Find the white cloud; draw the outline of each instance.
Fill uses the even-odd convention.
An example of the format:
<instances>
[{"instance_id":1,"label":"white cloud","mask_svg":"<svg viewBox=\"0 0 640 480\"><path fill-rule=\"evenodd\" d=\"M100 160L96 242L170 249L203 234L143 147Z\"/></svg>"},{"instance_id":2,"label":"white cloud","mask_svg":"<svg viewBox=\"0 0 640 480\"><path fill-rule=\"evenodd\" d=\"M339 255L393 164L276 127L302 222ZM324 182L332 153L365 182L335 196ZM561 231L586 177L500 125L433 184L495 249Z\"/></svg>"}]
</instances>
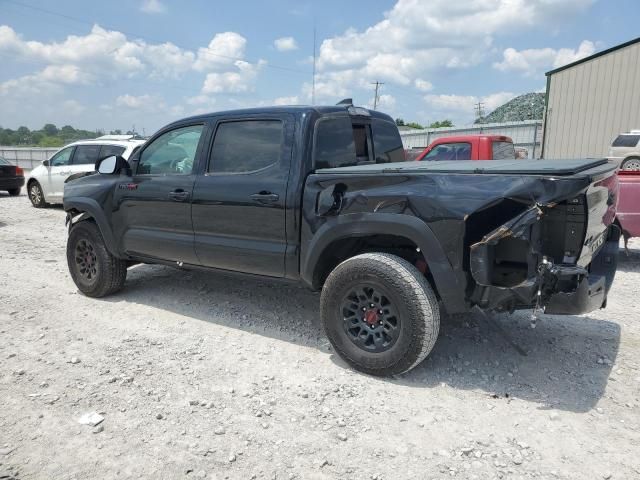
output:
<instances>
[{"instance_id":1,"label":"white cloud","mask_svg":"<svg viewBox=\"0 0 640 480\"><path fill-rule=\"evenodd\" d=\"M143 0L143 1L140 7L140 10L145 13L156 14L161 13L165 13L167 10L166 6L159 0Z\"/></svg>"},{"instance_id":2,"label":"white cloud","mask_svg":"<svg viewBox=\"0 0 640 480\"><path fill-rule=\"evenodd\" d=\"M206 76L202 90L202 94L227 93L241 93L253 91L254 81L259 71L267 62L261 61L254 65L238 59L234 64L237 70L220 73L210 73Z\"/></svg>"},{"instance_id":3,"label":"white cloud","mask_svg":"<svg viewBox=\"0 0 640 480\"><path fill-rule=\"evenodd\" d=\"M283 37L275 40L274 45L277 50L282 52L285 51L290 51L298 49L298 46L295 39L292 37Z\"/></svg>"},{"instance_id":4,"label":"white cloud","mask_svg":"<svg viewBox=\"0 0 640 480\"><path fill-rule=\"evenodd\" d=\"M358 86L360 78L366 77L368 81L377 80L403 86L411 85L421 91L428 91L428 83L416 83L415 79L421 79L435 70L468 68L484 61L490 53L495 37L507 32L512 32L515 26L521 32L542 26L552 29L567 13L572 15L589 7L595 0L486 0L460 3L449 0L398 0L391 10L384 14L384 19L364 30L350 29L340 35L323 40L319 50L317 81L328 96L334 98L341 95L334 92L351 91Z\"/></svg>"},{"instance_id":5,"label":"white cloud","mask_svg":"<svg viewBox=\"0 0 640 480\"><path fill-rule=\"evenodd\" d=\"M297 105L301 104L300 98L297 96L282 96L284 97L279 97L275 99L274 98L273 105Z\"/></svg>"},{"instance_id":6,"label":"white cloud","mask_svg":"<svg viewBox=\"0 0 640 480\"><path fill-rule=\"evenodd\" d=\"M479 102L483 103L485 115L489 113L518 95L510 92L498 92L489 95L483 96L444 94L439 95L431 94L425 96L424 99L428 109L430 120L452 119L456 125L469 123L474 117L474 106Z\"/></svg>"},{"instance_id":7,"label":"white cloud","mask_svg":"<svg viewBox=\"0 0 640 480\"><path fill-rule=\"evenodd\" d=\"M389 113L389 112L394 110L396 105L396 98L389 94L379 94L376 110L381 111L385 113ZM373 96L367 104L367 107L372 109L374 102Z\"/></svg>"},{"instance_id":8,"label":"white cloud","mask_svg":"<svg viewBox=\"0 0 640 480\"><path fill-rule=\"evenodd\" d=\"M226 69L230 66L234 66L235 62L244 58L245 50L247 41L243 36L233 32L226 32L216 34L207 47L198 49L197 58L194 65L194 69L198 71L218 71Z\"/></svg>"},{"instance_id":9,"label":"white cloud","mask_svg":"<svg viewBox=\"0 0 640 480\"><path fill-rule=\"evenodd\" d=\"M595 44L587 40L583 40L577 49L566 48L556 49L550 48L517 50L513 48L507 48L503 53L503 60L493 64L494 68L503 71L518 71L528 76L532 76L540 73L544 70L560 67L593 54L596 49Z\"/></svg>"},{"instance_id":10,"label":"white cloud","mask_svg":"<svg viewBox=\"0 0 640 480\"><path fill-rule=\"evenodd\" d=\"M129 95L131 94L124 94L126 95L121 95L116 98L116 105L120 107L132 108L133 109L146 108L155 101L153 97L147 94L139 96Z\"/></svg>"},{"instance_id":11,"label":"white cloud","mask_svg":"<svg viewBox=\"0 0 640 480\"><path fill-rule=\"evenodd\" d=\"M43 71L1 83L0 94L18 87L24 90L38 91L38 87L55 85L100 83L108 79L114 80L142 76L151 78L160 77L177 78L192 70L206 74L202 89L202 94L223 93L241 93L253 90L255 79L266 62L261 60L254 64L244 60L247 39L234 32L217 33L208 45L195 51L183 49L171 43L152 44L139 40L130 40L121 32L107 30L95 24L90 33L84 36L70 35L64 41L47 43L23 40L14 30L7 26L0 26L0 54L7 53L20 60L41 62L47 64ZM119 100L123 105L132 107L133 99L123 94Z\"/></svg>"},{"instance_id":12,"label":"white cloud","mask_svg":"<svg viewBox=\"0 0 640 480\"><path fill-rule=\"evenodd\" d=\"M86 107L79 102L75 100L67 100L63 102L62 107L65 111L67 113L73 116L78 115L82 113L86 110Z\"/></svg>"},{"instance_id":13,"label":"white cloud","mask_svg":"<svg viewBox=\"0 0 640 480\"><path fill-rule=\"evenodd\" d=\"M430 91L434 88L431 82L418 78L417 77L414 82L416 88L421 91L424 92Z\"/></svg>"}]
</instances>

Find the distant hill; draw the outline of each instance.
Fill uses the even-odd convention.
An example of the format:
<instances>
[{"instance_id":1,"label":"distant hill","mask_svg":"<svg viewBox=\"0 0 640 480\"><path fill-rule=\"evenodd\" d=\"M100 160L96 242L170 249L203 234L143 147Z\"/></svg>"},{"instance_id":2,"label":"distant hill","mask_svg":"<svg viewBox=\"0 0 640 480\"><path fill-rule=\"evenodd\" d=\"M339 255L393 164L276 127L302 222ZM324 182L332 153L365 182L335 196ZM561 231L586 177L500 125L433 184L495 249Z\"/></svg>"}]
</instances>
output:
<instances>
[{"instance_id":1,"label":"distant hill","mask_svg":"<svg viewBox=\"0 0 640 480\"><path fill-rule=\"evenodd\" d=\"M543 116L545 96L545 93L528 93L519 96L502 105L486 116L476 120L475 123L498 123L515 121L532 120L532 119L541 120Z\"/></svg>"}]
</instances>

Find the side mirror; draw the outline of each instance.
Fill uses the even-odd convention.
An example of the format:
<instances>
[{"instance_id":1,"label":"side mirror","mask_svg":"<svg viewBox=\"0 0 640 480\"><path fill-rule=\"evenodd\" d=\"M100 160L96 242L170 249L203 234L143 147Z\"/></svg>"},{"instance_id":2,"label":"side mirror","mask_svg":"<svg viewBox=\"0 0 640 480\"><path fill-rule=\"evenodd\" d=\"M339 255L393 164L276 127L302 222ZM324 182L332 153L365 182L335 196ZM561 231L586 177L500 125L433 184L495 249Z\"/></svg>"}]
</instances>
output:
<instances>
[{"instance_id":1,"label":"side mirror","mask_svg":"<svg viewBox=\"0 0 640 480\"><path fill-rule=\"evenodd\" d=\"M130 174L130 167L127 161L123 157L119 156L110 156L98 160L95 165L95 170L102 174L115 174L119 173L123 170L125 170L127 174Z\"/></svg>"},{"instance_id":2,"label":"side mirror","mask_svg":"<svg viewBox=\"0 0 640 480\"><path fill-rule=\"evenodd\" d=\"M46 161L45 159L42 163L42 165L48 167L50 164L48 158Z\"/></svg>"}]
</instances>

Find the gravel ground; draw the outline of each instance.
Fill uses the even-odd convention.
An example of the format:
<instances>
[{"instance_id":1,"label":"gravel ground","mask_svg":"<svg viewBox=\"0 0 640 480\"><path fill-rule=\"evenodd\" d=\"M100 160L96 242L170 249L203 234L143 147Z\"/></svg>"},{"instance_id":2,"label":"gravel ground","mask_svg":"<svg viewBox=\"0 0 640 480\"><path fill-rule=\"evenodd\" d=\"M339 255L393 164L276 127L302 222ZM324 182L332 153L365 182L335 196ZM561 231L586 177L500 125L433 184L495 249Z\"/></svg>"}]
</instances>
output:
<instances>
[{"instance_id":1,"label":"gravel ground","mask_svg":"<svg viewBox=\"0 0 640 480\"><path fill-rule=\"evenodd\" d=\"M13 198L0 194L0 478L45 479L153 478L158 479L422 479L440 478L640 479L639 353L640 241L631 242L631 255L622 257L607 309L583 316L563 317L543 316L536 329L531 329L527 313L485 316L479 313L446 321L430 359L405 376L393 379L372 378L352 371L333 353L319 329L318 295L293 285L155 266L137 266L130 270L124 292L97 301L78 294L66 268L64 213L60 208L33 209L25 195Z\"/></svg>"}]
</instances>

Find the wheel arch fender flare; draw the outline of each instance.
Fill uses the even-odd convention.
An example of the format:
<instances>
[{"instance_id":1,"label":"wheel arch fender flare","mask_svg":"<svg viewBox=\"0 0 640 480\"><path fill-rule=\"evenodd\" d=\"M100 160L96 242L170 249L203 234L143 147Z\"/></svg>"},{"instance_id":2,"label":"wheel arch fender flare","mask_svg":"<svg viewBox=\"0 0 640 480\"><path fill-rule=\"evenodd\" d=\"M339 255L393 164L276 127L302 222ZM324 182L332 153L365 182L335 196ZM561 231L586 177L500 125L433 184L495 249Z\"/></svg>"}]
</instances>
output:
<instances>
[{"instance_id":1,"label":"wheel arch fender flare","mask_svg":"<svg viewBox=\"0 0 640 480\"><path fill-rule=\"evenodd\" d=\"M439 241L429 226L422 220L414 216L377 212L375 213L362 213L332 217L318 229L306 246L301 249L300 272L303 281L314 288L318 287L314 282L314 274L319 262L325 251L333 242L354 237L365 237L371 235L388 234L406 238L417 245L423 255L435 282L435 288L443 303L446 310L451 313L466 311L464 297L465 285L452 267Z\"/></svg>"},{"instance_id":2,"label":"wheel arch fender flare","mask_svg":"<svg viewBox=\"0 0 640 480\"><path fill-rule=\"evenodd\" d=\"M109 253L117 257L121 257L115 247L116 245L114 236L109 222L105 213L98 203L98 202L90 198L83 198L81 199L74 199L70 201L64 201L64 208L67 212L67 222L70 230L75 225L82 221L93 220L96 224L104 240L105 246ZM79 212L76 216L72 214L72 211Z\"/></svg>"}]
</instances>

